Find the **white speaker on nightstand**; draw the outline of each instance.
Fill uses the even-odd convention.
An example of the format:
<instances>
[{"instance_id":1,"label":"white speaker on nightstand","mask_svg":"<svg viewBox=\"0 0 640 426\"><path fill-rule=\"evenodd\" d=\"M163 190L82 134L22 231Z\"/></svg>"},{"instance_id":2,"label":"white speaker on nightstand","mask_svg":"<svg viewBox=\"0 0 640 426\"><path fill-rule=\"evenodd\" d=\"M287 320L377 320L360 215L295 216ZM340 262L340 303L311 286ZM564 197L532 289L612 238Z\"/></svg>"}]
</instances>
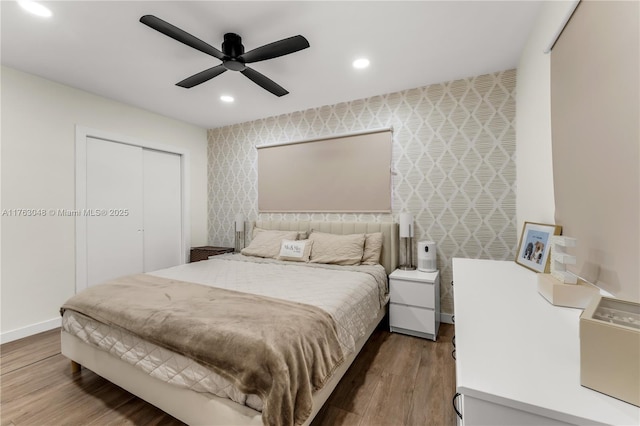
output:
<instances>
[{"instance_id":1,"label":"white speaker on nightstand","mask_svg":"<svg viewBox=\"0 0 640 426\"><path fill-rule=\"evenodd\" d=\"M421 271L428 272L435 272L437 269L437 265L436 256L437 246L435 242L431 241L419 241L418 244L418 264L417 269Z\"/></svg>"}]
</instances>

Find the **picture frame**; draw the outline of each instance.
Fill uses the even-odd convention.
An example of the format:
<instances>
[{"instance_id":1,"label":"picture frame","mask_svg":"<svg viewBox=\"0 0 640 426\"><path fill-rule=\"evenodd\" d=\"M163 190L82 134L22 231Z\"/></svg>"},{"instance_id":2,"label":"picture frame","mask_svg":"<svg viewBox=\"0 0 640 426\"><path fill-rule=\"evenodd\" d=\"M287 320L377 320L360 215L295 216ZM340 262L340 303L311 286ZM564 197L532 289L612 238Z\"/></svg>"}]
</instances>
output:
<instances>
[{"instance_id":1,"label":"picture frame","mask_svg":"<svg viewBox=\"0 0 640 426\"><path fill-rule=\"evenodd\" d=\"M518 247L515 262L524 267L539 273L548 273L550 269L550 262L551 236L556 235L561 235L562 231L562 227L558 225L529 222L525 222L523 228Z\"/></svg>"}]
</instances>

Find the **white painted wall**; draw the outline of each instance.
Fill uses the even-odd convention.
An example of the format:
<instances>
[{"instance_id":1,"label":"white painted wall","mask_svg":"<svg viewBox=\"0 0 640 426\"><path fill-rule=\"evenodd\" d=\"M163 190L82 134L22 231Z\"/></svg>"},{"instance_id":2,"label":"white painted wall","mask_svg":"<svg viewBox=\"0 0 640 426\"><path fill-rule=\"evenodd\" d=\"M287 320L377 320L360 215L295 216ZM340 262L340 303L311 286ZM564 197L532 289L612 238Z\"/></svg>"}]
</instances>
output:
<instances>
[{"instance_id":1,"label":"white painted wall","mask_svg":"<svg viewBox=\"0 0 640 426\"><path fill-rule=\"evenodd\" d=\"M516 206L517 228L520 234L524 221L547 223L555 223L555 208L553 178L550 101L550 54L544 54L545 50L575 3L574 1L547 1L541 6L539 15L526 44L518 64L516 90L516 165L517 175Z\"/></svg>"},{"instance_id":2,"label":"white painted wall","mask_svg":"<svg viewBox=\"0 0 640 426\"><path fill-rule=\"evenodd\" d=\"M206 245L207 239L207 138L206 129L155 114L6 67L1 68L1 132L2 152L1 161L2 209L75 209L75 126L79 125L153 142L180 147L190 151L190 177L191 245ZM75 292L75 238L74 217L18 217L2 216L1 266L1 319L0 330L3 342L57 326L59 322L59 306Z\"/></svg>"}]
</instances>

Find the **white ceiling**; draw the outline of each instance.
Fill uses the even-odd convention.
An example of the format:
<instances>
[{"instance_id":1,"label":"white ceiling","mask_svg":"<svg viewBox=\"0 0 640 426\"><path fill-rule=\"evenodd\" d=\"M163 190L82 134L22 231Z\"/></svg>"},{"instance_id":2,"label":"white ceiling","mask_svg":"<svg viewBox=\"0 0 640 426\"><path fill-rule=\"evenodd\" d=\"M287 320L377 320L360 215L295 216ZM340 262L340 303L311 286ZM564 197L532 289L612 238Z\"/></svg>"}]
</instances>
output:
<instances>
[{"instance_id":1,"label":"white ceiling","mask_svg":"<svg viewBox=\"0 0 640 426\"><path fill-rule=\"evenodd\" d=\"M3 0L1 4L1 56L2 64L167 116L208 128L212 128L466 77L515 68L541 2L513 1L413 1L409 2L389 1L322 2L294 1L223 2L215 1L43 1L53 12L53 17L46 19L27 14L13 1ZM138 18L151 13L220 49L225 32L241 34L246 51L299 33L308 39L310 48L279 58L252 64L254 68L291 92L279 99L236 72L227 72L190 90L175 86L177 82L195 73L219 64L219 60L184 45L140 23ZM350 63L359 55L371 59L371 66L364 70L354 70ZM218 99L224 93L235 97L236 103L226 105Z\"/></svg>"}]
</instances>

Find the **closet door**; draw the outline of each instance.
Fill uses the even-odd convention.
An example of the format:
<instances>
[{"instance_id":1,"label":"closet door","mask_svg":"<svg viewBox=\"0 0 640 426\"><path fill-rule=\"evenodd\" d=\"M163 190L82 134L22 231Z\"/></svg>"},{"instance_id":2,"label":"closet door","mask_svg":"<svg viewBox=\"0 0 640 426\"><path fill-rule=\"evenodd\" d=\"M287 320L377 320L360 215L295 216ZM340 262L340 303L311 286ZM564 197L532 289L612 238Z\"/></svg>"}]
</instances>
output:
<instances>
[{"instance_id":1,"label":"closet door","mask_svg":"<svg viewBox=\"0 0 640 426\"><path fill-rule=\"evenodd\" d=\"M91 286L124 275L143 272L143 149L139 147L96 139L88 137L86 146L87 164L86 193L87 245L87 285Z\"/></svg>"},{"instance_id":2,"label":"closet door","mask_svg":"<svg viewBox=\"0 0 640 426\"><path fill-rule=\"evenodd\" d=\"M144 271L146 272L178 265L183 257L182 253L181 160L180 155L159 151L143 149L143 186L144 190L143 201L144 210L143 214L144 232Z\"/></svg>"}]
</instances>

